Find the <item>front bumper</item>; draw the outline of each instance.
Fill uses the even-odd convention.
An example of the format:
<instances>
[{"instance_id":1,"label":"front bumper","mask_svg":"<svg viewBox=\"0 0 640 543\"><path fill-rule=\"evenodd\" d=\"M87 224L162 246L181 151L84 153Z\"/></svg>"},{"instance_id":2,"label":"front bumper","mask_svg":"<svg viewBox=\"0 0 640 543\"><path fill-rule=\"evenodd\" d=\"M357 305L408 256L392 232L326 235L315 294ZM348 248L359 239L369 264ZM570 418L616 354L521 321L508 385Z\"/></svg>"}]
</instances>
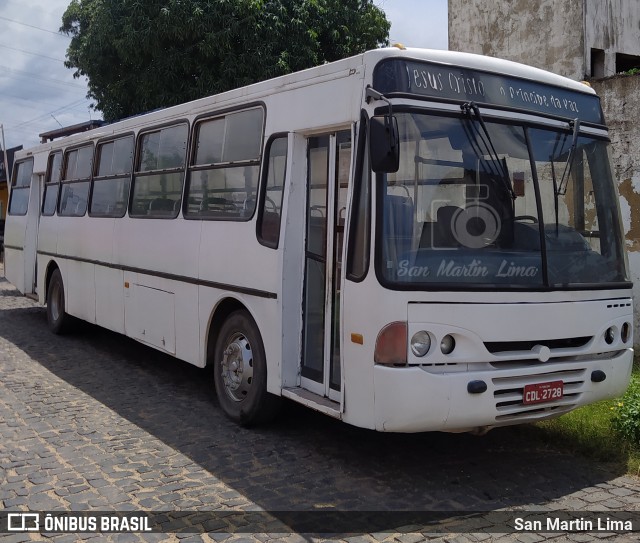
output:
<instances>
[{"instance_id":1,"label":"front bumper","mask_svg":"<svg viewBox=\"0 0 640 543\"><path fill-rule=\"evenodd\" d=\"M558 416L578 407L601 400L620 396L625 391L630 378L633 361L633 349L627 348L618 351L580 357L576 360L550 361L529 366L520 364L508 369L489 369L447 373L432 373L428 368L420 366L390 367L378 365L374 367L375 415L375 428L379 431L404 432L439 431L455 432L481 430L501 426L537 421ZM534 405L523 405L522 397L524 385L562 380L564 384L564 396L558 400ZM470 381L484 381L487 386L486 392L473 394L466 389ZM607 378L601 382L591 381L592 372L603 371Z\"/></svg>"}]
</instances>

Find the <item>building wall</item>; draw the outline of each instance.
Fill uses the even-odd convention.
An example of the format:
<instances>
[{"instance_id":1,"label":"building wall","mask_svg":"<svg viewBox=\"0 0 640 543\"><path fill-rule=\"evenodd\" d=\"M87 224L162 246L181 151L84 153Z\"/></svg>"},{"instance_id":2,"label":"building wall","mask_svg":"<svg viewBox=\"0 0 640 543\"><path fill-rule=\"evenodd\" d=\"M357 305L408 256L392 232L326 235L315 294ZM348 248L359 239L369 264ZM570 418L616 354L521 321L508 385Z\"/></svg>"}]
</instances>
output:
<instances>
[{"instance_id":1,"label":"building wall","mask_svg":"<svg viewBox=\"0 0 640 543\"><path fill-rule=\"evenodd\" d=\"M585 70L584 21L583 0L510 0L449 0L449 49L481 54L508 59L548 70L578 80L584 79Z\"/></svg>"},{"instance_id":2,"label":"building wall","mask_svg":"<svg viewBox=\"0 0 640 543\"><path fill-rule=\"evenodd\" d=\"M612 143L612 160L615 177L619 180L620 203L630 267L631 278L634 282L635 316L635 344L640 347L640 140L638 136L638 119L640 119L640 75L629 76L622 75L591 82L594 88L601 98L606 121L609 126Z\"/></svg>"},{"instance_id":3,"label":"building wall","mask_svg":"<svg viewBox=\"0 0 640 543\"><path fill-rule=\"evenodd\" d=\"M585 34L587 67L591 68L591 49L595 48L604 51L604 64L602 73L596 73L586 72L590 75L598 77L615 75L616 71L616 53L621 53L627 55L640 56L640 2L636 0L585 0Z\"/></svg>"},{"instance_id":4,"label":"building wall","mask_svg":"<svg viewBox=\"0 0 640 543\"><path fill-rule=\"evenodd\" d=\"M578 80L591 76L592 62L591 55L593 48L602 50L600 73L592 74L597 77L616 74L616 53L640 57L640 0L481 0L449 0L449 49L490 55L525 63ZM612 162L615 177L619 180L620 201L630 266L630 277L634 282L636 347L640 347L640 140L637 135L640 116L640 75L611 77L591 81L596 92L600 95L612 142Z\"/></svg>"}]
</instances>

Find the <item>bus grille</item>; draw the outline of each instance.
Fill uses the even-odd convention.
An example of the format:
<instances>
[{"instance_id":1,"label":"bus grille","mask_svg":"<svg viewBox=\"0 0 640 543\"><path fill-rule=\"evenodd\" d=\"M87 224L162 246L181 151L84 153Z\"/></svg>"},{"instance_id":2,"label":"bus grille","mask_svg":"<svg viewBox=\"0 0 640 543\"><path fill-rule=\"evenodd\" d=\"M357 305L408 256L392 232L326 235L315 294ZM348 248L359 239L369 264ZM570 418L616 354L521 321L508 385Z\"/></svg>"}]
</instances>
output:
<instances>
[{"instance_id":1,"label":"bus grille","mask_svg":"<svg viewBox=\"0 0 640 543\"><path fill-rule=\"evenodd\" d=\"M574 408L580 398L585 379L586 369L573 369L539 374L507 377L497 377L492 379L494 386L494 398L496 402L496 421L502 421L514 419L536 419L546 416L559 415L569 411ZM564 394L561 399L547 403L528 405L523 405L523 394L525 385L551 381L558 381L563 380L564 386Z\"/></svg>"},{"instance_id":2,"label":"bus grille","mask_svg":"<svg viewBox=\"0 0 640 543\"><path fill-rule=\"evenodd\" d=\"M556 349L575 349L583 347L593 339L592 335L580 337L557 339L552 340L518 341L484 342L484 344L487 350L493 354L507 352L524 352L531 351L536 345L546 346L552 351Z\"/></svg>"}]
</instances>

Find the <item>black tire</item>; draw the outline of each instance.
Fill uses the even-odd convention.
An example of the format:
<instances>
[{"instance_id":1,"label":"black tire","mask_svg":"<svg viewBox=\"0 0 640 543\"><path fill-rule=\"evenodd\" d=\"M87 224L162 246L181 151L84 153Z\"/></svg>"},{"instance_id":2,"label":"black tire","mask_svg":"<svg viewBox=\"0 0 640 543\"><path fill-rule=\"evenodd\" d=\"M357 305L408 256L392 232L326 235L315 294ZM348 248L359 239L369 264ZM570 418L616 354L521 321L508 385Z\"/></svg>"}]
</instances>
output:
<instances>
[{"instance_id":1,"label":"black tire","mask_svg":"<svg viewBox=\"0 0 640 543\"><path fill-rule=\"evenodd\" d=\"M51 276L47 289L47 319L50 330L55 334L61 335L69 332L72 327L72 317L66 313L64 285L60 271L56 269Z\"/></svg>"},{"instance_id":2,"label":"black tire","mask_svg":"<svg viewBox=\"0 0 640 543\"><path fill-rule=\"evenodd\" d=\"M249 314L242 309L229 315L219 332L214 351L214 380L217 397L223 411L228 418L243 426L248 426L269 421L276 415L280 404L280 398L267 392L267 367L263 343L257 326Z\"/></svg>"}]
</instances>

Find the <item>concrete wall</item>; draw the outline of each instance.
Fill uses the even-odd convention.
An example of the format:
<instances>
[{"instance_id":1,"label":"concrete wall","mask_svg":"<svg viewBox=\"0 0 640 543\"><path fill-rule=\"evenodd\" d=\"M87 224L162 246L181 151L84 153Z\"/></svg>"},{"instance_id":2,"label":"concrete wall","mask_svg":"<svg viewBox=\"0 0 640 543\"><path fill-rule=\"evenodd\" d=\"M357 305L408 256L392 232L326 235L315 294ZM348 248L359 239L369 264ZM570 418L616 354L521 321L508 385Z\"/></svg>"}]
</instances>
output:
<instances>
[{"instance_id":1,"label":"concrete wall","mask_svg":"<svg viewBox=\"0 0 640 543\"><path fill-rule=\"evenodd\" d=\"M449 0L449 49L493 56L521 62L579 80L584 78L585 70L584 17L583 0L518 0Z\"/></svg>"},{"instance_id":2,"label":"concrete wall","mask_svg":"<svg viewBox=\"0 0 640 543\"><path fill-rule=\"evenodd\" d=\"M640 56L640 2L636 0L585 0L585 22L586 64L589 70L591 66L591 48L604 50L604 65L602 74L589 74L593 76L610 76L616 74L616 52L628 55Z\"/></svg>"},{"instance_id":3,"label":"concrete wall","mask_svg":"<svg viewBox=\"0 0 640 543\"><path fill-rule=\"evenodd\" d=\"M592 81L592 85L601 98L606 121L609 126L612 143L612 160L615 177L619 180L620 202L630 267L631 277L634 282L635 316L635 341L636 347L640 346L640 138L638 138L638 119L640 119L640 75L628 76L621 75L597 81Z\"/></svg>"},{"instance_id":4,"label":"concrete wall","mask_svg":"<svg viewBox=\"0 0 640 543\"><path fill-rule=\"evenodd\" d=\"M504 58L535 66L578 80L591 75L591 49L600 49L605 53L600 75L611 75L616 73L616 53L640 57L640 0L496 0L449 0L449 48ZM591 81L602 102L612 141L612 161L615 177L619 180L620 200L630 267L631 278L634 282L636 347L640 347L640 141L638 137L638 124L640 120L640 75L632 76L618 76Z\"/></svg>"}]
</instances>

